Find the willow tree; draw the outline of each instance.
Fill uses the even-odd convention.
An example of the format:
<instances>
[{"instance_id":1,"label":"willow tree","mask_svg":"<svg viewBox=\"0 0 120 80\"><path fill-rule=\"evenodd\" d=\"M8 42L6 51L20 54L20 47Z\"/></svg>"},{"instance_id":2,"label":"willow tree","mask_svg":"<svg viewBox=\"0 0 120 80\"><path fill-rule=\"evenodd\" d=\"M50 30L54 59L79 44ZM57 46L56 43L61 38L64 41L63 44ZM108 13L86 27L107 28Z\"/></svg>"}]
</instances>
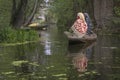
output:
<instances>
[{"instance_id":1,"label":"willow tree","mask_svg":"<svg viewBox=\"0 0 120 80\"><path fill-rule=\"evenodd\" d=\"M113 15L113 0L94 0L94 14L97 24L98 28L99 27L105 28L103 27L111 25L110 22L111 24L111 19Z\"/></svg>"},{"instance_id":2,"label":"willow tree","mask_svg":"<svg viewBox=\"0 0 120 80\"><path fill-rule=\"evenodd\" d=\"M65 26L70 27L73 23L74 19L75 21L76 15L79 12L86 12L90 15L90 19L91 18L93 23L95 24L95 28L99 27L104 29L108 29L109 27L114 26L113 24L113 20L112 20L115 16L119 17L120 13L120 8L119 6L120 0L54 0L53 5L53 10L55 13L58 19L58 22L61 26L61 24ZM118 23L119 20L118 19L114 22Z\"/></svg>"},{"instance_id":3,"label":"willow tree","mask_svg":"<svg viewBox=\"0 0 120 80\"><path fill-rule=\"evenodd\" d=\"M31 21L37 9L38 5L41 0L13 0L13 5L12 9L11 22L10 23L13 27L18 28L22 26L24 26L28 25L30 21Z\"/></svg>"}]
</instances>

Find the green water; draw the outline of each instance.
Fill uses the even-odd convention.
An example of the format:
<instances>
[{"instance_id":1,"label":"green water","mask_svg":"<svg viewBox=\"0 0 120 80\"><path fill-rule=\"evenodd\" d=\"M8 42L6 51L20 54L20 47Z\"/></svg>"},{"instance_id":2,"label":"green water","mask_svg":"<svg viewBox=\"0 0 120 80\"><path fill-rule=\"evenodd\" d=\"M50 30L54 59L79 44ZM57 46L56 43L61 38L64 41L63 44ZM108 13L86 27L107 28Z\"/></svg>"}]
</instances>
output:
<instances>
[{"instance_id":1,"label":"green water","mask_svg":"<svg viewBox=\"0 0 120 80\"><path fill-rule=\"evenodd\" d=\"M96 42L92 43L88 46L89 45L85 46L85 44L79 44L69 45L68 47L68 41L66 37L63 33L62 30L58 30L56 26L52 26L46 31L42 31L41 34L41 40L40 42L22 45L5 47L0 46L0 80L120 80L120 44L119 46L120 37L118 36L98 36L98 38ZM85 55L88 60L87 63L86 71L84 72L80 72L76 69L74 65L73 60L77 55L82 53L83 51Z\"/></svg>"}]
</instances>

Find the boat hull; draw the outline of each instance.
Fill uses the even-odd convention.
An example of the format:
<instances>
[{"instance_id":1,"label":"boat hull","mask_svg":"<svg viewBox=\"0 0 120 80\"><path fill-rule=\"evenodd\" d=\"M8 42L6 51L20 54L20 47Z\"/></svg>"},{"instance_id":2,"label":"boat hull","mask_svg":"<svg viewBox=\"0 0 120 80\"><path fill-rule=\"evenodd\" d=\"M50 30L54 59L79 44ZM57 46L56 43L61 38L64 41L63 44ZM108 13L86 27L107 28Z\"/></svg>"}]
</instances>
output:
<instances>
[{"instance_id":1,"label":"boat hull","mask_svg":"<svg viewBox=\"0 0 120 80\"><path fill-rule=\"evenodd\" d=\"M67 31L64 32L64 33L67 37L69 41L69 43L78 43L91 42L95 41L97 39L97 35L94 33L93 33L89 35L86 34L85 36L81 38L77 37L74 33L71 33Z\"/></svg>"}]
</instances>

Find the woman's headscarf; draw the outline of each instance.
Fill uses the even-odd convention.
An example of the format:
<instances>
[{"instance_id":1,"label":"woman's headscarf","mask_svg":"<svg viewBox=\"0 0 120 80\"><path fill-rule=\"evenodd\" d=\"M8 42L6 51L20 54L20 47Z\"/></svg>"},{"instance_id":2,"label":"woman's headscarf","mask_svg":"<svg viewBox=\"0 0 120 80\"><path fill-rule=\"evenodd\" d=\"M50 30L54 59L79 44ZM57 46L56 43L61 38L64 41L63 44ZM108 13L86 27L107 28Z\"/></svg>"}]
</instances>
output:
<instances>
[{"instance_id":1,"label":"woman's headscarf","mask_svg":"<svg viewBox=\"0 0 120 80\"><path fill-rule=\"evenodd\" d=\"M87 23L88 28L87 33L90 34L91 33L92 27L93 26L90 18L88 14L89 13L84 13L86 23Z\"/></svg>"},{"instance_id":2,"label":"woman's headscarf","mask_svg":"<svg viewBox=\"0 0 120 80\"><path fill-rule=\"evenodd\" d=\"M76 20L71 28L76 35L80 38L84 36L85 35L87 30L87 26L84 15L83 13L78 13L77 16L77 20Z\"/></svg>"},{"instance_id":3,"label":"woman's headscarf","mask_svg":"<svg viewBox=\"0 0 120 80\"><path fill-rule=\"evenodd\" d=\"M77 16L78 20L79 18L82 19L85 23L85 18L83 13L78 13Z\"/></svg>"}]
</instances>

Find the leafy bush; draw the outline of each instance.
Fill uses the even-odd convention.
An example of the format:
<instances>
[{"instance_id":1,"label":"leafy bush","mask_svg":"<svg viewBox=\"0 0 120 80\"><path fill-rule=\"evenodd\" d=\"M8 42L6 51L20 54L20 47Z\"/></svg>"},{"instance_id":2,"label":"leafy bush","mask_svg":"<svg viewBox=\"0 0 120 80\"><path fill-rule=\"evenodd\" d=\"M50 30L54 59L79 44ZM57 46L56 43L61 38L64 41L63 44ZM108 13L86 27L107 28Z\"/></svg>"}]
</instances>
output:
<instances>
[{"instance_id":1,"label":"leafy bush","mask_svg":"<svg viewBox=\"0 0 120 80\"><path fill-rule=\"evenodd\" d=\"M39 37L36 31L32 30L27 31L25 30L17 30L13 29L10 27L6 27L2 29L0 29L0 43L14 43L19 42L32 41L40 39L39 38Z\"/></svg>"},{"instance_id":2,"label":"leafy bush","mask_svg":"<svg viewBox=\"0 0 120 80\"><path fill-rule=\"evenodd\" d=\"M0 31L0 42L12 42L16 40L15 37L16 39L16 34L13 34L17 32L9 27L4 27L6 28L2 28Z\"/></svg>"},{"instance_id":3,"label":"leafy bush","mask_svg":"<svg viewBox=\"0 0 120 80\"><path fill-rule=\"evenodd\" d=\"M119 7L120 3L120 0L114 0L114 9L115 15L120 17L120 5Z\"/></svg>"},{"instance_id":4,"label":"leafy bush","mask_svg":"<svg viewBox=\"0 0 120 80\"><path fill-rule=\"evenodd\" d=\"M39 35L38 34L35 30L30 30L28 33L29 36L28 36L27 40L29 41L38 40Z\"/></svg>"},{"instance_id":5,"label":"leafy bush","mask_svg":"<svg viewBox=\"0 0 120 80\"><path fill-rule=\"evenodd\" d=\"M120 7L114 7L115 14L118 16L120 16Z\"/></svg>"},{"instance_id":6,"label":"leafy bush","mask_svg":"<svg viewBox=\"0 0 120 80\"><path fill-rule=\"evenodd\" d=\"M4 26L10 25L9 24L11 16L12 2L12 0L0 0L0 28L2 28Z\"/></svg>"},{"instance_id":7,"label":"leafy bush","mask_svg":"<svg viewBox=\"0 0 120 80\"><path fill-rule=\"evenodd\" d=\"M79 12L83 12L85 8L84 8L86 4L86 1L84 0L74 0L76 1L72 0L54 0L54 3L53 1L52 6L50 10L53 11L53 14L54 12L58 20L56 21L58 21L58 25L64 26L68 26L71 27L73 23L76 18L77 13Z\"/></svg>"}]
</instances>

